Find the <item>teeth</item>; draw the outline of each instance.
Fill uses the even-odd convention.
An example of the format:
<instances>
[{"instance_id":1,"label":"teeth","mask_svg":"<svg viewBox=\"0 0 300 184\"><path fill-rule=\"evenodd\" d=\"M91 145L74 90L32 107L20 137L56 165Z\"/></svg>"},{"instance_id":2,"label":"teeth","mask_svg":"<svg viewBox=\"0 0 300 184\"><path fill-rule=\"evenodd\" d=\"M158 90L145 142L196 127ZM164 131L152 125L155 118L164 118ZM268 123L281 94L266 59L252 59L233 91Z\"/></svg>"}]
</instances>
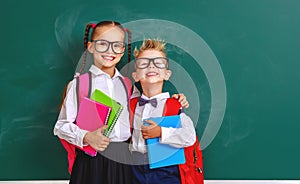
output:
<instances>
[{"instance_id":1,"label":"teeth","mask_svg":"<svg viewBox=\"0 0 300 184\"><path fill-rule=\"evenodd\" d=\"M114 58L115 57L106 56L102 57L107 60L113 60Z\"/></svg>"},{"instance_id":2,"label":"teeth","mask_svg":"<svg viewBox=\"0 0 300 184\"><path fill-rule=\"evenodd\" d=\"M158 74L155 72L150 72L145 75L149 76L153 76Z\"/></svg>"}]
</instances>

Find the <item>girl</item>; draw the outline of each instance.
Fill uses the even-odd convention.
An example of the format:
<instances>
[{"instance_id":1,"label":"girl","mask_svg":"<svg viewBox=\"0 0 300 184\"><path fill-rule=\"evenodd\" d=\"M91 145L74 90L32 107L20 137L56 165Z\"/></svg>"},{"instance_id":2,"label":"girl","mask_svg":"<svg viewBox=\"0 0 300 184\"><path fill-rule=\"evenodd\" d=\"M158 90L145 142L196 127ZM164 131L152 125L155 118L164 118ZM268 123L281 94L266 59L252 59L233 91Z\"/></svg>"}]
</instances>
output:
<instances>
[{"instance_id":1,"label":"girl","mask_svg":"<svg viewBox=\"0 0 300 184\"><path fill-rule=\"evenodd\" d=\"M84 59L86 56L86 50L92 54L94 62L89 71L91 74L91 92L97 89L102 91L120 103L124 108L112 132L108 138L103 135L103 132L106 127L104 126L92 132L89 132L81 129L74 123L77 115L77 100L76 79L73 79L68 85L65 98L57 121L54 128L54 134L70 143L80 147L85 145L89 145L101 152L94 157L92 157L77 149L76 159L71 173L70 184L111 184L115 183L120 184L131 184L132 173L129 165L130 161L126 158L130 158L127 141L131 135L129 124L128 100L126 97L127 91L124 87L122 79L123 77L116 68L116 65L124 54L126 48L125 39L127 30L122 27L120 23L112 21L104 21L97 24L88 24L86 28L85 39L85 52ZM174 97L179 97L182 105L189 107L184 95L177 95ZM91 40L88 40L90 29L92 29ZM130 47L128 44L128 54L130 57ZM131 37L129 33L128 38Z\"/></svg>"}]
</instances>

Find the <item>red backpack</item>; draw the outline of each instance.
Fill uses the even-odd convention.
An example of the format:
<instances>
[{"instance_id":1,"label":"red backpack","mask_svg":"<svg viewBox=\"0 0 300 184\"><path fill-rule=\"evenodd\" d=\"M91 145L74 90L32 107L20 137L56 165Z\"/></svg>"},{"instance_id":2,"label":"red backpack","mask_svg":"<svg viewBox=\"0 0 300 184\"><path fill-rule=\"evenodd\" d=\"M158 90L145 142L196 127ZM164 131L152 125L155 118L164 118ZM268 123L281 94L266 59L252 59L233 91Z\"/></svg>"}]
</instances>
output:
<instances>
[{"instance_id":1,"label":"red backpack","mask_svg":"<svg viewBox=\"0 0 300 184\"><path fill-rule=\"evenodd\" d=\"M91 87L91 73L89 72L86 73L81 75L80 74L77 78L76 76L77 84L77 102L78 106L79 106L81 98L84 97L90 97L91 90L90 85ZM70 174L71 174L74 163L76 156L76 146L70 143L63 139L60 139L60 141L65 149L66 149L68 156L68 170ZM131 92L132 84L129 78L125 77L119 77L123 85L127 92L127 98L128 100L131 95ZM73 122L76 123L76 122L77 121Z\"/></svg>"},{"instance_id":2,"label":"red backpack","mask_svg":"<svg viewBox=\"0 0 300 184\"><path fill-rule=\"evenodd\" d=\"M178 164L180 173L181 181L182 184L204 184L203 162L202 159L202 151L200 147L200 144L198 140L198 137L196 137L196 141L193 146L186 147L185 146L184 151L186 162L183 164ZM176 100L172 98L168 98L165 105L163 113L163 116L169 116L176 115L180 114L180 107L181 107L180 103ZM132 129L133 118L136 107L138 100L138 98L134 98L130 100L130 121L131 131Z\"/></svg>"}]
</instances>

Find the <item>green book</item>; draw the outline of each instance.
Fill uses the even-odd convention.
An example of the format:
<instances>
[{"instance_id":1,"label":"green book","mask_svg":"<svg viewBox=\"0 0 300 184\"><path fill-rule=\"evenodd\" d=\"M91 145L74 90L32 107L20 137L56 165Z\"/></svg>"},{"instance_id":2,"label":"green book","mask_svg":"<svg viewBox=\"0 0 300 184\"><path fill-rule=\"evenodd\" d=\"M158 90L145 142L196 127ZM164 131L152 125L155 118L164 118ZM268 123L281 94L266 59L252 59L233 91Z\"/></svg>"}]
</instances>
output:
<instances>
[{"instance_id":1,"label":"green book","mask_svg":"<svg viewBox=\"0 0 300 184\"><path fill-rule=\"evenodd\" d=\"M108 137L113 129L123 109L123 106L118 102L113 99L103 92L97 89L92 93L91 98L91 99L96 101L104 105L111 107L111 112L108 119L107 124L108 128L104 131L104 135Z\"/></svg>"}]
</instances>

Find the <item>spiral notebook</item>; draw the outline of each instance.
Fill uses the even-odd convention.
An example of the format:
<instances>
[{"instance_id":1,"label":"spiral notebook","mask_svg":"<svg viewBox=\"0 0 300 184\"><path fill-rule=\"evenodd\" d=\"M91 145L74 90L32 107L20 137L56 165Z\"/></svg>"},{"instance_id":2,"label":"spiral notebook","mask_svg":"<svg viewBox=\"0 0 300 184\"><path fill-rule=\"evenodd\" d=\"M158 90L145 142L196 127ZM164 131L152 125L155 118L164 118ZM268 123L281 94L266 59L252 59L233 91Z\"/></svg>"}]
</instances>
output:
<instances>
[{"instance_id":1,"label":"spiral notebook","mask_svg":"<svg viewBox=\"0 0 300 184\"><path fill-rule=\"evenodd\" d=\"M108 127L107 128L104 132L104 135L108 137L112 131L123 109L123 106L118 102L107 95L103 92L97 89L92 93L91 98L91 99L96 101L107 106L111 107L111 112L107 122Z\"/></svg>"},{"instance_id":2,"label":"spiral notebook","mask_svg":"<svg viewBox=\"0 0 300 184\"><path fill-rule=\"evenodd\" d=\"M150 169L180 164L186 163L185 162L184 148L178 148L171 146L167 144L163 144L159 143L159 138L151 138L146 140L148 154L149 162ZM160 126L162 127L166 127L181 128L181 123L179 114L174 116L167 116L151 118L147 118L155 122ZM148 123L144 121L144 125L148 125Z\"/></svg>"},{"instance_id":3,"label":"spiral notebook","mask_svg":"<svg viewBox=\"0 0 300 184\"><path fill-rule=\"evenodd\" d=\"M81 128L82 129L89 131L94 131L107 123L109 116L111 112L111 108L98 102L97 102L86 97L83 97L81 100L76 121L77 126ZM78 148L81 149L86 153L92 156L96 156L97 152L95 149L88 145L89 146L85 146L82 148Z\"/></svg>"}]
</instances>

